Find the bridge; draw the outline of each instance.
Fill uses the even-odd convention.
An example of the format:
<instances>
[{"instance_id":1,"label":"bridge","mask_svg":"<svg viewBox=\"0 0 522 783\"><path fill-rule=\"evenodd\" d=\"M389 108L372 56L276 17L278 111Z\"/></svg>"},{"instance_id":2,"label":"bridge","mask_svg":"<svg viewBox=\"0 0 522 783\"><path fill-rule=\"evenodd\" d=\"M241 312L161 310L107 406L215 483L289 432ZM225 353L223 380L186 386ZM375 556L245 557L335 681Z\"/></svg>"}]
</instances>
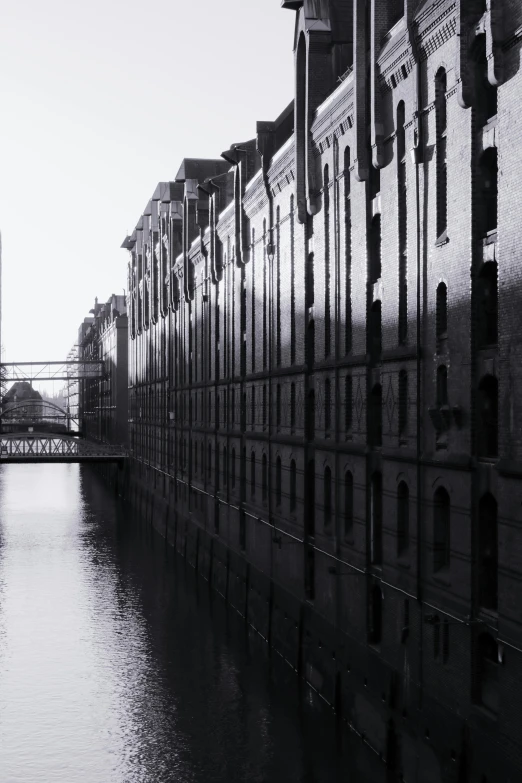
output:
<instances>
[{"instance_id":1,"label":"bridge","mask_svg":"<svg viewBox=\"0 0 522 783\"><path fill-rule=\"evenodd\" d=\"M79 419L58 406L46 400L30 398L2 404L0 408L0 464L12 463L53 462L81 463L85 462L104 463L122 463L127 457L125 447L81 438ZM34 382L53 381L102 380L105 376L104 362L100 361L68 360L64 361L0 363L0 386L4 389L7 384L19 381Z\"/></svg>"},{"instance_id":2,"label":"bridge","mask_svg":"<svg viewBox=\"0 0 522 783\"><path fill-rule=\"evenodd\" d=\"M102 463L121 462L127 458L127 451L122 447L93 441L89 441L68 435L54 435L34 432L36 433L17 433L0 435L0 464L13 463L43 463L62 462L78 463L89 462Z\"/></svg>"}]
</instances>

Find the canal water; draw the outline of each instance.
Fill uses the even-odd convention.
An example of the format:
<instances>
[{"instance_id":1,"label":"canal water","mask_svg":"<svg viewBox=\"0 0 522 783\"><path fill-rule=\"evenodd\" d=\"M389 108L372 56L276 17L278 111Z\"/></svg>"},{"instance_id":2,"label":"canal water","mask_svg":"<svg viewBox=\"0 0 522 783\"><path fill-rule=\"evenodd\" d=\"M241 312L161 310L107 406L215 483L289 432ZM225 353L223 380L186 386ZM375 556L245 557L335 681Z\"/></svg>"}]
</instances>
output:
<instances>
[{"instance_id":1,"label":"canal water","mask_svg":"<svg viewBox=\"0 0 522 783\"><path fill-rule=\"evenodd\" d=\"M131 520L93 470L75 465L27 465L6 465L0 468L0 782L7 783L276 783L383 782L382 765L356 736L338 731L330 709L314 702L313 693L303 689L285 664L269 655L264 642L229 608L157 534Z\"/></svg>"}]
</instances>

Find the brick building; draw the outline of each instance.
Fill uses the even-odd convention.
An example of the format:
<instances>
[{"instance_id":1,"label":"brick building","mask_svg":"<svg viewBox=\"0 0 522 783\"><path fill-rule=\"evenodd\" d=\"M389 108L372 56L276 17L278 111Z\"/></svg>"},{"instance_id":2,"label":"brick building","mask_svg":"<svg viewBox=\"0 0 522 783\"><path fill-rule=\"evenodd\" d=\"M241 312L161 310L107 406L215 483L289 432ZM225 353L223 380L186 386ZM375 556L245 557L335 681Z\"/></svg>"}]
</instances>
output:
<instances>
[{"instance_id":1,"label":"brick building","mask_svg":"<svg viewBox=\"0 0 522 783\"><path fill-rule=\"evenodd\" d=\"M184 159L173 181L159 183L125 246L129 253L129 432L135 497L149 518L257 630L408 781L518 780L522 763L522 618L518 609L522 591L522 406L520 277L519 192L522 169L521 75L522 5L514 0L284 0L282 6L295 11L295 98L274 122L258 122L255 137L232 147L214 160Z\"/></svg>"},{"instance_id":2,"label":"brick building","mask_svg":"<svg viewBox=\"0 0 522 783\"><path fill-rule=\"evenodd\" d=\"M70 393L73 409L77 404L77 413L81 429L85 437L109 443L123 445L127 444L128 422L128 335L125 296L113 294L106 303L99 304L97 298L92 312L92 317L85 318L78 331L78 345L76 358L80 360L103 360L105 373L103 379L82 379L72 385Z\"/></svg>"}]
</instances>

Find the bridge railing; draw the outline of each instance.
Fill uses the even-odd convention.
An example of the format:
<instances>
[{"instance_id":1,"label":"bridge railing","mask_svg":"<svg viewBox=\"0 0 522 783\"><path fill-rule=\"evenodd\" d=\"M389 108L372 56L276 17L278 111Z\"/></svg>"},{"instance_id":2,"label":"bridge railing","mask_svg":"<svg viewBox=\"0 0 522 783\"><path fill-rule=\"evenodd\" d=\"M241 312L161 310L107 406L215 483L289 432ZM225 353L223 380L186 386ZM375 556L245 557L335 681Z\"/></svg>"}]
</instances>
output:
<instances>
[{"instance_id":1,"label":"bridge railing","mask_svg":"<svg viewBox=\"0 0 522 783\"><path fill-rule=\"evenodd\" d=\"M124 458L128 455L123 447L79 439L68 436L59 437L42 434L17 434L13 435L0 437L0 462L27 461L45 460L50 461L102 461L119 460Z\"/></svg>"}]
</instances>

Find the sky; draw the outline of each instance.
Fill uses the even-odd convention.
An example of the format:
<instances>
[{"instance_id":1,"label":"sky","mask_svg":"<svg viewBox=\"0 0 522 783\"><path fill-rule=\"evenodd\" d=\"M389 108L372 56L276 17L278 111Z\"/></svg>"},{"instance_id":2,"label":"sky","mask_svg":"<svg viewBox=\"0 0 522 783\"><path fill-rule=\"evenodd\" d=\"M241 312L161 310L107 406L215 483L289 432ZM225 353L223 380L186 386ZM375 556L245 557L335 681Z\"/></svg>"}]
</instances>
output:
<instances>
[{"instance_id":1,"label":"sky","mask_svg":"<svg viewBox=\"0 0 522 783\"><path fill-rule=\"evenodd\" d=\"M183 157L216 157L231 144L255 137L256 120L274 120L293 97L293 48L294 13L280 9L280 0L156 0L152 4L134 0L29 0L3 4L0 28L0 228L2 235L2 361L63 360L77 339L78 326L89 313L96 296L103 302L126 287L127 252L119 248L124 238L133 229L158 182L174 178Z\"/></svg>"}]
</instances>

